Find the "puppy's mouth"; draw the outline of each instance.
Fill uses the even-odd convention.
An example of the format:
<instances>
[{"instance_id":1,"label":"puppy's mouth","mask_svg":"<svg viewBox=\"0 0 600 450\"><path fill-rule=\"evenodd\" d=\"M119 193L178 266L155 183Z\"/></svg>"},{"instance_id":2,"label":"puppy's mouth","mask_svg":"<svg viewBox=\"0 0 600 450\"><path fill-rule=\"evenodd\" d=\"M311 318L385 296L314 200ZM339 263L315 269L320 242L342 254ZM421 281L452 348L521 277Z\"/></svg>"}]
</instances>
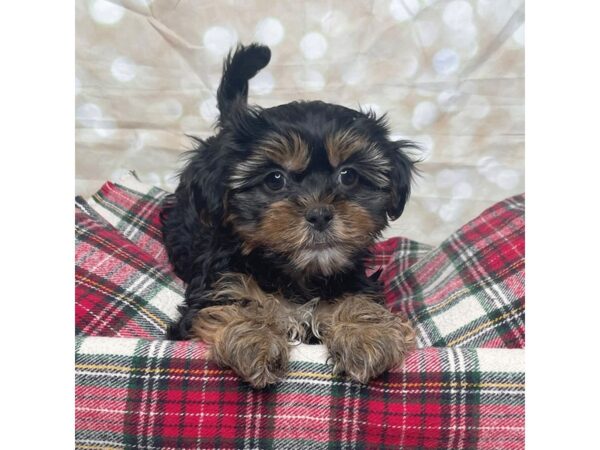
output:
<instances>
[{"instance_id":1,"label":"puppy's mouth","mask_svg":"<svg viewBox=\"0 0 600 450\"><path fill-rule=\"evenodd\" d=\"M334 247L336 246L332 243L326 242L314 242L316 243L309 244L306 249L313 250L326 250Z\"/></svg>"},{"instance_id":2,"label":"puppy's mouth","mask_svg":"<svg viewBox=\"0 0 600 450\"><path fill-rule=\"evenodd\" d=\"M312 232L309 238L303 247L305 250L320 251L324 251L338 247L340 243L331 233L327 232Z\"/></svg>"},{"instance_id":3,"label":"puppy's mouth","mask_svg":"<svg viewBox=\"0 0 600 450\"><path fill-rule=\"evenodd\" d=\"M292 257L295 266L302 271L306 273L319 273L326 276L329 276L346 267L351 264L348 253L348 249L338 241L336 242L331 236L327 239L321 236L319 238L315 237L301 247Z\"/></svg>"}]
</instances>

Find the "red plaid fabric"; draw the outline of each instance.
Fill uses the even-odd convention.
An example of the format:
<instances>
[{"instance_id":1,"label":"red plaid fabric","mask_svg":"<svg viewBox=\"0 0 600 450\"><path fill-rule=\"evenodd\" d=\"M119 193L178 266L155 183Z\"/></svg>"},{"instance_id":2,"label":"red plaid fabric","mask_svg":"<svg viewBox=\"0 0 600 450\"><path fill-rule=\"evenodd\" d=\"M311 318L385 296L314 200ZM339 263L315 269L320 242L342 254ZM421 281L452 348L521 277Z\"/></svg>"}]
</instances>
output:
<instances>
[{"instance_id":1,"label":"red plaid fabric","mask_svg":"<svg viewBox=\"0 0 600 450\"><path fill-rule=\"evenodd\" d=\"M153 258L122 235L108 224L87 213L90 208L80 199L75 211L76 257L75 265L76 295L75 321L76 335L115 336L122 337L159 338L163 335L168 323L177 317L177 306L181 303L184 291L181 281L165 270Z\"/></svg>"},{"instance_id":2,"label":"red plaid fabric","mask_svg":"<svg viewBox=\"0 0 600 450\"><path fill-rule=\"evenodd\" d=\"M522 350L457 348L426 348L411 353L402 369L392 371L365 386L332 376L330 365L293 360L286 380L260 392L246 386L231 372L206 361L205 345L189 342L89 337L77 340L76 433L78 448L146 448L150 449L241 448L329 449L334 448L471 449L523 449L523 410L524 382Z\"/></svg>"},{"instance_id":3,"label":"red plaid fabric","mask_svg":"<svg viewBox=\"0 0 600 450\"><path fill-rule=\"evenodd\" d=\"M138 182L132 173L127 182L127 186L117 184L110 182L105 183L102 187L89 201L89 206L114 227L128 240L132 242L142 250L153 257L159 265L170 269L167 252L162 243L161 227L159 217L159 213L162 202L168 193L157 187L146 186Z\"/></svg>"},{"instance_id":4,"label":"red plaid fabric","mask_svg":"<svg viewBox=\"0 0 600 450\"><path fill-rule=\"evenodd\" d=\"M458 346L504 348L523 348L525 343L524 241L524 195L519 195L498 203L467 224L417 262L407 267L407 260L402 252L387 262L381 275L386 287L386 300L390 308L404 311L418 326L418 339L420 346Z\"/></svg>"},{"instance_id":5,"label":"red plaid fabric","mask_svg":"<svg viewBox=\"0 0 600 450\"><path fill-rule=\"evenodd\" d=\"M289 374L282 382L262 391L253 391L230 371L207 362L205 345L193 342L170 342L162 339L166 323L177 315L175 307L183 299L183 287L170 271L157 231L159 204L165 193L130 179L121 184L109 183L88 203L80 199L76 211L76 444L81 449L108 448L184 449L199 448L290 448L519 449L524 448L524 337L523 196L514 197L491 207L434 249L399 237L375 245L372 267L381 267L389 306L407 313L419 327L419 349L411 353L404 365L363 386L332 375L323 346L300 345L293 350Z\"/></svg>"}]
</instances>

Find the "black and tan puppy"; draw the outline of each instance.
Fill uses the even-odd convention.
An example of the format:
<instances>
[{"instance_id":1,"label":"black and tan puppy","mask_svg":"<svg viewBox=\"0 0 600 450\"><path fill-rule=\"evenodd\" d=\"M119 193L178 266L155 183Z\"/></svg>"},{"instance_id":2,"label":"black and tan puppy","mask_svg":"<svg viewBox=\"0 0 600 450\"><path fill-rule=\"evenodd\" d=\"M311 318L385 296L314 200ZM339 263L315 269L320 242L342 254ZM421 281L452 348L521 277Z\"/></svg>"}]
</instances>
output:
<instances>
[{"instance_id":1,"label":"black and tan puppy","mask_svg":"<svg viewBox=\"0 0 600 450\"><path fill-rule=\"evenodd\" d=\"M404 151L413 145L411 141L390 141L384 120L371 114L317 101L290 103L267 109L247 105L248 81L270 62L270 49L255 44L238 48L226 59L217 98L220 115L217 134L206 140L199 140L180 176L180 183L174 195L169 197L162 213L164 239L175 271L188 285L181 319L167 332L170 339L198 339L210 344L211 357L220 364L231 368L257 389L277 381L286 373L291 343L321 341L328 347L335 371L363 383L401 362L414 341L414 331L404 318L385 309L378 275L367 277L364 267L369 248L389 222L401 215L410 192L413 164Z\"/></svg>"}]
</instances>

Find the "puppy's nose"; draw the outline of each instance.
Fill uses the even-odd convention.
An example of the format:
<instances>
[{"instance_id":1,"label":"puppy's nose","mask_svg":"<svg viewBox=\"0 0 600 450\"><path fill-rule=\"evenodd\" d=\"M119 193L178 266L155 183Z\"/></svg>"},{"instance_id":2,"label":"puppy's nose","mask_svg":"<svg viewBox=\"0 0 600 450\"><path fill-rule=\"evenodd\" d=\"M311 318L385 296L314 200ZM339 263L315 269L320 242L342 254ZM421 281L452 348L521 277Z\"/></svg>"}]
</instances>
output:
<instances>
[{"instance_id":1,"label":"puppy's nose","mask_svg":"<svg viewBox=\"0 0 600 450\"><path fill-rule=\"evenodd\" d=\"M328 228L333 217L333 213L330 207L321 206L311 208L307 211L305 216L307 221L312 225L312 227L319 231L323 231Z\"/></svg>"}]
</instances>

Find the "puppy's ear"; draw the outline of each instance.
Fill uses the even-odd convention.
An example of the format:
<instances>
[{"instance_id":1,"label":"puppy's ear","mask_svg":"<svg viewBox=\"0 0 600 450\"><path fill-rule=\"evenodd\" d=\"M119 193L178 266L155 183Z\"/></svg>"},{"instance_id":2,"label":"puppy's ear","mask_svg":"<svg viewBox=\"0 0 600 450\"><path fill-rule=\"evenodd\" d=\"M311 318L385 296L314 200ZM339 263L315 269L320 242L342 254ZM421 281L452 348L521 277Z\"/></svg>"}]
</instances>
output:
<instances>
[{"instance_id":1,"label":"puppy's ear","mask_svg":"<svg viewBox=\"0 0 600 450\"><path fill-rule=\"evenodd\" d=\"M410 195L412 181L416 170L414 162L406 155L405 150L411 148L419 148L416 144L407 140L392 142L391 150L389 153L392 166L390 174L391 184L391 189L390 198L387 209L387 213L391 220L396 220L402 213Z\"/></svg>"},{"instance_id":2,"label":"puppy's ear","mask_svg":"<svg viewBox=\"0 0 600 450\"><path fill-rule=\"evenodd\" d=\"M248 86L248 81L252 78L269 63L271 56L271 52L269 48L265 46L254 43L247 46L238 45L234 51L230 52L224 62L222 78L217 93L218 108L220 112L219 123L225 122L236 109L243 109L247 106Z\"/></svg>"},{"instance_id":3,"label":"puppy's ear","mask_svg":"<svg viewBox=\"0 0 600 450\"><path fill-rule=\"evenodd\" d=\"M187 208L193 209L198 218L203 224L211 226L219 226L222 222L225 213L227 192L226 185L227 174L225 172L228 165L226 155L219 151L217 139L213 137L205 141L197 139L198 148L191 152L191 156L180 176L180 181L176 194L180 205Z\"/></svg>"}]
</instances>

